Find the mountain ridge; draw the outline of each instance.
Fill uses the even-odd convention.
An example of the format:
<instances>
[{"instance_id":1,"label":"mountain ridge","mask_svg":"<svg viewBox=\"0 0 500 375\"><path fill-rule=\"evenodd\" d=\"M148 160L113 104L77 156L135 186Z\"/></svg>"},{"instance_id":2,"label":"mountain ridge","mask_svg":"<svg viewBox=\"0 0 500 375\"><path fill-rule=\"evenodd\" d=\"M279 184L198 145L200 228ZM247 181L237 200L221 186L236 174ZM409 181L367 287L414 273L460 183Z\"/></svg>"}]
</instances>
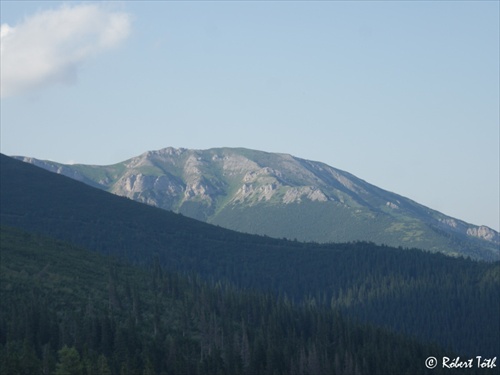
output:
<instances>
[{"instance_id":1,"label":"mountain ridge","mask_svg":"<svg viewBox=\"0 0 500 375\"><path fill-rule=\"evenodd\" d=\"M68 165L25 157L16 158L113 193L214 224L243 232L321 242L339 242L365 240L396 246L417 247L432 251L440 251L453 255L465 255L481 259L498 259L500 240L499 233L486 226L477 226L441 213L402 196L377 187L349 173L322 163L299 158L288 154L277 154L241 148L216 148L205 150L194 150L168 147L159 150L146 152L117 164L101 166L79 164Z\"/></svg>"},{"instance_id":2,"label":"mountain ridge","mask_svg":"<svg viewBox=\"0 0 500 375\"><path fill-rule=\"evenodd\" d=\"M82 183L0 154L0 225L11 227L59 240L115 258L124 259L136 265L158 264L168 270L190 275L196 274L210 282L227 281L239 288L272 292L296 302L310 301L323 306L337 307L354 317L429 341L434 341L462 353L497 355L492 348L498 348L498 287L500 262L480 262L431 253L416 249L401 249L364 242L337 244L306 243L240 233L215 226L90 187ZM44 273L45 261L38 269ZM6 246L2 235L1 247Z\"/></svg>"}]
</instances>

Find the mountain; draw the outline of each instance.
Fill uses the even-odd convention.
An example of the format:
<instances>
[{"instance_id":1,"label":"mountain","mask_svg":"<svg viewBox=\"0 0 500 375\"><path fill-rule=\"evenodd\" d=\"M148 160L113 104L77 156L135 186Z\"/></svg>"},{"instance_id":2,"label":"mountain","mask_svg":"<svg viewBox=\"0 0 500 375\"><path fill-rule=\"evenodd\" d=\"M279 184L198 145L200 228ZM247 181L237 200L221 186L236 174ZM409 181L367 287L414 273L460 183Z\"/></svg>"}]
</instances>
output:
<instances>
[{"instance_id":1,"label":"mountain","mask_svg":"<svg viewBox=\"0 0 500 375\"><path fill-rule=\"evenodd\" d=\"M275 154L239 148L222 148L206 150L195 150L166 148L161 150L148 152L118 164L107 166L81 165L67 165L25 157L17 158L54 172L59 173L115 194L237 231L305 241L328 242L368 241L392 246L413 247L455 255L464 255L477 259L500 260L500 234L485 226L476 226L445 215L399 195L383 190L348 173L319 162L309 161L285 154Z\"/></svg>"},{"instance_id":2,"label":"mountain","mask_svg":"<svg viewBox=\"0 0 500 375\"><path fill-rule=\"evenodd\" d=\"M470 355L498 355L500 314L498 291L500 287L500 262L480 262L410 249L400 249L363 242L338 244L304 243L239 233L105 192L58 174L0 155L0 224L53 238L137 265L151 267L155 263L165 271L185 274L215 283L222 290L231 285L240 289L267 292L292 304L329 307L352 318L426 342L434 342L452 352ZM39 275L56 265L57 261L46 262L36 273L23 271L23 262L19 261L15 267L16 275L36 282ZM2 233L0 244L2 250L7 246L6 235ZM228 307L229 302L215 304L222 310ZM44 241L30 240L30 248ZM77 267L73 265L69 270L76 277ZM254 310L246 309L242 316L247 316ZM7 261L2 252L2 267ZM72 287L63 291L72 294ZM74 256L75 262L79 263L80 257ZM265 306L273 306L269 299Z\"/></svg>"}]
</instances>

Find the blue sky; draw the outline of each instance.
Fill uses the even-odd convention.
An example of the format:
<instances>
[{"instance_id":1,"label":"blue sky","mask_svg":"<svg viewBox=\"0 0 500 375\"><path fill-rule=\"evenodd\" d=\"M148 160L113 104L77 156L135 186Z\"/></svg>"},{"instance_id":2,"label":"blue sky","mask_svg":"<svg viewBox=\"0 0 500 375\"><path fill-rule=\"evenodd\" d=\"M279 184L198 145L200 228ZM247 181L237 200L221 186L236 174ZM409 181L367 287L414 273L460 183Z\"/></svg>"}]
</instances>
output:
<instances>
[{"instance_id":1,"label":"blue sky","mask_svg":"<svg viewBox=\"0 0 500 375\"><path fill-rule=\"evenodd\" d=\"M1 152L10 155L22 155L62 162L113 164L144 152L169 146L202 149L225 146L286 153L338 167L380 187L408 197L444 213L475 224L487 225L499 230L499 122L499 1L466 1L306 2L209 1L187 2L26 2L0 1L2 30L1 75Z\"/></svg>"}]
</instances>

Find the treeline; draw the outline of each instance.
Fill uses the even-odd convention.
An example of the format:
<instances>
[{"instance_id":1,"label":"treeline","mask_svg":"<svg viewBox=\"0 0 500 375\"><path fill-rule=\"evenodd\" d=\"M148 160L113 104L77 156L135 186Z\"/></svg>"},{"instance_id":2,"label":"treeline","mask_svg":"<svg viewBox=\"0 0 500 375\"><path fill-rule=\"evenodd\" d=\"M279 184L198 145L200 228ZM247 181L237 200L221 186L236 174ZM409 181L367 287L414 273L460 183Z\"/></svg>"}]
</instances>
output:
<instances>
[{"instance_id":1,"label":"treeline","mask_svg":"<svg viewBox=\"0 0 500 375\"><path fill-rule=\"evenodd\" d=\"M157 260L147 269L136 267L58 242L14 230L1 229L1 254L0 372L4 374L318 374L411 374L440 373L441 369L428 370L423 363L428 356L454 355L435 346L426 345L369 325L361 325L347 319L337 310L319 304L313 297L296 304L286 297L239 289L225 282L209 283L194 275L184 276L166 271Z\"/></svg>"}]
</instances>

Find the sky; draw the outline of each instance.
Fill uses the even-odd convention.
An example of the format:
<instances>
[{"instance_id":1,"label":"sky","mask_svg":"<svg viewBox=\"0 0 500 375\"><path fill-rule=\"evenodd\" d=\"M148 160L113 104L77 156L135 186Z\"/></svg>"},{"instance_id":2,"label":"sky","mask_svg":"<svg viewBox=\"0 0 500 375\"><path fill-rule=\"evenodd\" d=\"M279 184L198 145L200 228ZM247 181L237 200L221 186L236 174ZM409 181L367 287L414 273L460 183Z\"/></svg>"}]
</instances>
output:
<instances>
[{"instance_id":1,"label":"sky","mask_svg":"<svg viewBox=\"0 0 500 375\"><path fill-rule=\"evenodd\" d=\"M370 183L467 222L500 230L500 124L499 1L172 1L113 2L0 1L1 34L0 100L0 152L9 155L21 155L61 162L104 165L116 163L148 151L171 146L188 148L239 147L283 153L321 162L349 172Z\"/></svg>"}]
</instances>

